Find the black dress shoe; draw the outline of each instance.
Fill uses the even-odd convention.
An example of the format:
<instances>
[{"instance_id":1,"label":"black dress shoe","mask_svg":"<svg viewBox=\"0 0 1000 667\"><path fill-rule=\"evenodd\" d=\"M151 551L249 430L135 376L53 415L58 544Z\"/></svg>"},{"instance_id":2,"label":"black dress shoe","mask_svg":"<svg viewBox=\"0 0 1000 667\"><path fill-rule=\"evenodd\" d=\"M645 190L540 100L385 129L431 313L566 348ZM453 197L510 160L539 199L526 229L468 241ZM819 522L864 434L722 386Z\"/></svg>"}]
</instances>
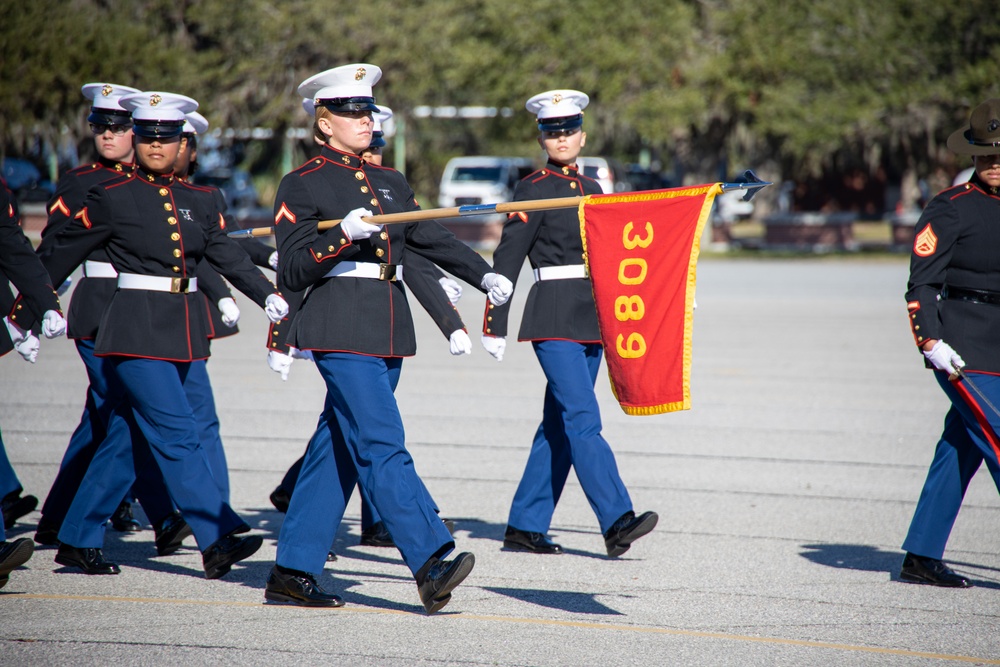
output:
<instances>
[{"instance_id":1,"label":"black dress shoe","mask_svg":"<svg viewBox=\"0 0 1000 667\"><path fill-rule=\"evenodd\" d=\"M131 502L126 501L122 501L110 519L112 527L117 531L122 532L138 532L143 530L142 524L135 519L133 515Z\"/></svg>"},{"instance_id":2,"label":"black dress shoe","mask_svg":"<svg viewBox=\"0 0 1000 667\"><path fill-rule=\"evenodd\" d=\"M38 499L32 495L21 496L21 491L17 490L6 495L0 502L0 507L2 510L4 528L9 531L14 525L17 520L26 515L35 509L38 503Z\"/></svg>"},{"instance_id":3,"label":"black dress shoe","mask_svg":"<svg viewBox=\"0 0 1000 667\"><path fill-rule=\"evenodd\" d=\"M229 534L210 545L203 554L203 565L208 579L214 579L222 577L231 570L232 565L254 554L262 546L263 538L258 535L239 537Z\"/></svg>"},{"instance_id":4,"label":"black dress shoe","mask_svg":"<svg viewBox=\"0 0 1000 667\"><path fill-rule=\"evenodd\" d=\"M327 555L327 562L334 562L338 560L337 556L336 555L333 551L329 551Z\"/></svg>"},{"instance_id":5,"label":"black dress shoe","mask_svg":"<svg viewBox=\"0 0 1000 667\"><path fill-rule=\"evenodd\" d=\"M290 495L283 487L279 486L270 494L269 498L273 506L281 513L287 513L290 502Z\"/></svg>"},{"instance_id":6,"label":"black dress shoe","mask_svg":"<svg viewBox=\"0 0 1000 667\"><path fill-rule=\"evenodd\" d=\"M120 569L117 564L104 560L101 548L79 548L65 544L61 544L54 559L56 563L69 567L75 567L80 569L87 575L116 575L120 573Z\"/></svg>"},{"instance_id":7,"label":"black dress shoe","mask_svg":"<svg viewBox=\"0 0 1000 667\"><path fill-rule=\"evenodd\" d=\"M363 546L382 547L394 547L395 545L392 537L385 526L384 522L380 521L374 524L369 528L362 530L359 544Z\"/></svg>"},{"instance_id":8,"label":"black dress shoe","mask_svg":"<svg viewBox=\"0 0 1000 667\"><path fill-rule=\"evenodd\" d=\"M0 542L0 589L8 582L10 572L22 565L30 559L34 550L34 546L31 540L27 538L22 538L9 542Z\"/></svg>"},{"instance_id":9,"label":"black dress shoe","mask_svg":"<svg viewBox=\"0 0 1000 667\"><path fill-rule=\"evenodd\" d=\"M417 581L419 594L428 614L432 614L443 608L451 600L451 591L457 587L471 572L476 561L473 553L463 552L450 562L432 558L418 572Z\"/></svg>"},{"instance_id":10,"label":"black dress shoe","mask_svg":"<svg viewBox=\"0 0 1000 667\"><path fill-rule=\"evenodd\" d=\"M312 575L306 573L281 571L275 564L268 577L265 592L265 599L273 602L290 603L302 606L319 607L340 607L344 605L344 600L337 595L325 592L321 589Z\"/></svg>"},{"instance_id":11,"label":"black dress shoe","mask_svg":"<svg viewBox=\"0 0 1000 667\"><path fill-rule=\"evenodd\" d=\"M904 559L899 577L902 582L925 584L946 587L968 588L972 586L971 582L965 577L956 573L939 559L924 557L907 552Z\"/></svg>"},{"instance_id":12,"label":"black dress shoe","mask_svg":"<svg viewBox=\"0 0 1000 667\"><path fill-rule=\"evenodd\" d=\"M159 556L166 556L174 553L182 546L183 540L193 534L192 530L183 518L179 512L174 512L161 521L159 525L154 527L155 541L155 546Z\"/></svg>"},{"instance_id":13,"label":"black dress shoe","mask_svg":"<svg viewBox=\"0 0 1000 667\"><path fill-rule=\"evenodd\" d=\"M58 537L60 526L53 521L47 518L43 515L39 520L34 537L34 541L41 545L50 546L55 546L59 544Z\"/></svg>"},{"instance_id":14,"label":"black dress shoe","mask_svg":"<svg viewBox=\"0 0 1000 667\"><path fill-rule=\"evenodd\" d=\"M632 510L621 516L604 534L607 552L610 557L616 557L626 553L633 542L653 530L658 521L658 515L654 512L646 512L637 517Z\"/></svg>"},{"instance_id":15,"label":"black dress shoe","mask_svg":"<svg viewBox=\"0 0 1000 667\"><path fill-rule=\"evenodd\" d=\"M542 554L563 554L563 548L558 544L552 541L543 533L523 531L507 525L503 545L505 549Z\"/></svg>"}]
</instances>

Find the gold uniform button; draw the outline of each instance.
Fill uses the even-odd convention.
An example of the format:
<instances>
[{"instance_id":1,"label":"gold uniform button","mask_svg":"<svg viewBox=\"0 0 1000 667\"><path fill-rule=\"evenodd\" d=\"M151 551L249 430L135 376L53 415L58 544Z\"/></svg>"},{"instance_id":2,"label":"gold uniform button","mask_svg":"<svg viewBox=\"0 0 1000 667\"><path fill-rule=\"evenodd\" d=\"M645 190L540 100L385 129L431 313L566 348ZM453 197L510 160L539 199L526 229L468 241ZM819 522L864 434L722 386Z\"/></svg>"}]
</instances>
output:
<instances>
[{"instance_id":1,"label":"gold uniform button","mask_svg":"<svg viewBox=\"0 0 1000 667\"><path fill-rule=\"evenodd\" d=\"M373 198L370 200L370 204L373 206L378 206L378 202L377 199Z\"/></svg>"},{"instance_id":2,"label":"gold uniform button","mask_svg":"<svg viewBox=\"0 0 1000 667\"><path fill-rule=\"evenodd\" d=\"M379 236L381 240L388 240L388 236L387 232L383 231L382 231Z\"/></svg>"},{"instance_id":3,"label":"gold uniform button","mask_svg":"<svg viewBox=\"0 0 1000 667\"><path fill-rule=\"evenodd\" d=\"M494 310L494 304L490 303L489 302L488 309L492 310L493 308Z\"/></svg>"},{"instance_id":4,"label":"gold uniform button","mask_svg":"<svg viewBox=\"0 0 1000 667\"><path fill-rule=\"evenodd\" d=\"M179 273L180 271L180 267L175 266L171 268L175 273Z\"/></svg>"},{"instance_id":5,"label":"gold uniform button","mask_svg":"<svg viewBox=\"0 0 1000 667\"><path fill-rule=\"evenodd\" d=\"M572 182L570 185L570 186L572 189L576 189L577 188L577 184L576 182Z\"/></svg>"},{"instance_id":6,"label":"gold uniform button","mask_svg":"<svg viewBox=\"0 0 1000 667\"><path fill-rule=\"evenodd\" d=\"M164 202L164 209L169 212L173 210L172 204L168 202Z\"/></svg>"},{"instance_id":7,"label":"gold uniform button","mask_svg":"<svg viewBox=\"0 0 1000 667\"><path fill-rule=\"evenodd\" d=\"M563 175L568 175L570 171L568 167L566 166L562 167L562 169Z\"/></svg>"},{"instance_id":8,"label":"gold uniform button","mask_svg":"<svg viewBox=\"0 0 1000 667\"><path fill-rule=\"evenodd\" d=\"M487 321L492 321L492 316L488 316L487 319Z\"/></svg>"},{"instance_id":9,"label":"gold uniform button","mask_svg":"<svg viewBox=\"0 0 1000 667\"><path fill-rule=\"evenodd\" d=\"M171 216L167 218L168 223L171 225L175 225L177 222L176 218L173 216Z\"/></svg>"},{"instance_id":10,"label":"gold uniform button","mask_svg":"<svg viewBox=\"0 0 1000 667\"><path fill-rule=\"evenodd\" d=\"M922 341L925 339L921 336L919 336L918 339L918 341Z\"/></svg>"},{"instance_id":11,"label":"gold uniform button","mask_svg":"<svg viewBox=\"0 0 1000 667\"><path fill-rule=\"evenodd\" d=\"M546 175L547 173L547 171L543 169L541 172L542 175Z\"/></svg>"},{"instance_id":12,"label":"gold uniform button","mask_svg":"<svg viewBox=\"0 0 1000 667\"><path fill-rule=\"evenodd\" d=\"M278 347L278 344L276 343L272 343L272 347L274 347L274 348Z\"/></svg>"},{"instance_id":13,"label":"gold uniform button","mask_svg":"<svg viewBox=\"0 0 1000 667\"><path fill-rule=\"evenodd\" d=\"M18 304L16 308L17 310L21 310L22 309L22 305L20 304Z\"/></svg>"},{"instance_id":14,"label":"gold uniform button","mask_svg":"<svg viewBox=\"0 0 1000 667\"><path fill-rule=\"evenodd\" d=\"M173 255L176 259L177 258L181 257L182 254L180 249L174 249L173 251Z\"/></svg>"},{"instance_id":15,"label":"gold uniform button","mask_svg":"<svg viewBox=\"0 0 1000 667\"><path fill-rule=\"evenodd\" d=\"M361 185L360 191L363 193L367 193L369 192L369 188L368 187L363 185L362 187Z\"/></svg>"},{"instance_id":16,"label":"gold uniform button","mask_svg":"<svg viewBox=\"0 0 1000 667\"><path fill-rule=\"evenodd\" d=\"M321 164L322 162L322 160L321 159L317 159L316 161L315 159L315 164Z\"/></svg>"},{"instance_id":17,"label":"gold uniform button","mask_svg":"<svg viewBox=\"0 0 1000 667\"><path fill-rule=\"evenodd\" d=\"M332 252L336 248L332 245L328 246L328 251Z\"/></svg>"},{"instance_id":18,"label":"gold uniform button","mask_svg":"<svg viewBox=\"0 0 1000 667\"><path fill-rule=\"evenodd\" d=\"M355 173L355 178L360 181L365 179L365 175L361 172L359 171Z\"/></svg>"},{"instance_id":19,"label":"gold uniform button","mask_svg":"<svg viewBox=\"0 0 1000 667\"><path fill-rule=\"evenodd\" d=\"M340 244L342 245L346 245L347 243L347 239L343 238L340 239Z\"/></svg>"},{"instance_id":20,"label":"gold uniform button","mask_svg":"<svg viewBox=\"0 0 1000 667\"><path fill-rule=\"evenodd\" d=\"M914 330L919 330L920 328L920 326L919 325L915 325L914 328Z\"/></svg>"},{"instance_id":21,"label":"gold uniform button","mask_svg":"<svg viewBox=\"0 0 1000 667\"><path fill-rule=\"evenodd\" d=\"M169 191L165 188L160 188L159 191L158 191L161 196L167 196L168 192Z\"/></svg>"},{"instance_id":22,"label":"gold uniform button","mask_svg":"<svg viewBox=\"0 0 1000 667\"><path fill-rule=\"evenodd\" d=\"M175 233L172 233L170 237L172 241L177 241L180 239L180 235L178 233L174 232Z\"/></svg>"},{"instance_id":23,"label":"gold uniform button","mask_svg":"<svg viewBox=\"0 0 1000 667\"><path fill-rule=\"evenodd\" d=\"M323 256L322 252L317 252L316 255L317 258L322 258Z\"/></svg>"},{"instance_id":24,"label":"gold uniform button","mask_svg":"<svg viewBox=\"0 0 1000 667\"><path fill-rule=\"evenodd\" d=\"M376 256L380 258L384 256L385 253L383 249L379 248L375 251Z\"/></svg>"},{"instance_id":25,"label":"gold uniform button","mask_svg":"<svg viewBox=\"0 0 1000 667\"><path fill-rule=\"evenodd\" d=\"M491 330L488 326L486 329L486 333L491 333Z\"/></svg>"}]
</instances>

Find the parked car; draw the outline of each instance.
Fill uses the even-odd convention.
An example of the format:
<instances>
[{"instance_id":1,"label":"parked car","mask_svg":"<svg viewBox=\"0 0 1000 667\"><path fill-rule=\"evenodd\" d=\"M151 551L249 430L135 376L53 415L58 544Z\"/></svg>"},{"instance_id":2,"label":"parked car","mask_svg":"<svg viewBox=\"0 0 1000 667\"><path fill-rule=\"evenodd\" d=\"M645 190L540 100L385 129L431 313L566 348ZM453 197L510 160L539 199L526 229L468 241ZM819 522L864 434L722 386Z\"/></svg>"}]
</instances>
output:
<instances>
[{"instance_id":1,"label":"parked car","mask_svg":"<svg viewBox=\"0 0 1000 667\"><path fill-rule=\"evenodd\" d=\"M605 194L630 191L634 188L628 179L626 169L622 163L612 158L598 157L577 157L577 166L581 169L583 174L598 181L601 185Z\"/></svg>"},{"instance_id":2,"label":"parked car","mask_svg":"<svg viewBox=\"0 0 1000 667\"><path fill-rule=\"evenodd\" d=\"M55 193L55 185L47 179L43 178L41 172L34 163L24 158L3 158L2 167L3 177L8 187L19 202L45 202Z\"/></svg>"},{"instance_id":3,"label":"parked car","mask_svg":"<svg viewBox=\"0 0 1000 667\"><path fill-rule=\"evenodd\" d=\"M217 168L201 172L197 172L192 179L193 183L200 185L211 185L219 188L223 193L230 209L252 208L258 206L258 192L250 176L246 171L228 168Z\"/></svg>"},{"instance_id":4,"label":"parked car","mask_svg":"<svg viewBox=\"0 0 1000 667\"><path fill-rule=\"evenodd\" d=\"M671 181L662 174L643 167L637 164L629 164L626 168L626 176L631 185L633 190L640 191L661 189L665 189L673 187Z\"/></svg>"},{"instance_id":5,"label":"parked car","mask_svg":"<svg viewBox=\"0 0 1000 667\"><path fill-rule=\"evenodd\" d=\"M533 170L532 160L523 158L488 156L453 157L447 164L441 177L438 201L441 207L488 204L492 204L510 201L517 182Z\"/></svg>"}]
</instances>

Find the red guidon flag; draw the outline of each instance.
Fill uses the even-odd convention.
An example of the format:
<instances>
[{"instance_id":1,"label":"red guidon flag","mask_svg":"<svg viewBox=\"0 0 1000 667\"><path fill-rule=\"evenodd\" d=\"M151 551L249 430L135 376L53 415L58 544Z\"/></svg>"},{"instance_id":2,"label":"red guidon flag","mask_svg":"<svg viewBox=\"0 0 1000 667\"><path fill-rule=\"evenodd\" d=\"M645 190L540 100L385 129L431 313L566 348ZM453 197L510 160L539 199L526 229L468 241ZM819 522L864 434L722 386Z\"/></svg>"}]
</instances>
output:
<instances>
[{"instance_id":1,"label":"red guidon flag","mask_svg":"<svg viewBox=\"0 0 1000 667\"><path fill-rule=\"evenodd\" d=\"M598 319L613 392L626 414L647 415L690 409L691 344L697 261L701 234L716 195L722 192L720 183L691 187L616 195L588 195L580 202L579 211L585 254L597 308Z\"/></svg>"}]
</instances>

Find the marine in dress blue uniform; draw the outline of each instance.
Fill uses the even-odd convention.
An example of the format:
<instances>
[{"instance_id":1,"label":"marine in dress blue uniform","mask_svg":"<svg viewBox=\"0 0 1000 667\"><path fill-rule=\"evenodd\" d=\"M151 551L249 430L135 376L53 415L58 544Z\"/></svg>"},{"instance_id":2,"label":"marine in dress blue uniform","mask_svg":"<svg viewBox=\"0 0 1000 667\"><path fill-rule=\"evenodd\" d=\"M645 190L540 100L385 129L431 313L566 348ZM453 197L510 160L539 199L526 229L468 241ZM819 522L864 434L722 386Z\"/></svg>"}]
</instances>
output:
<instances>
[{"instance_id":1,"label":"marine in dress blue uniform","mask_svg":"<svg viewBox=\"0 0 1000 667\"><path fill-rule=\"evenodd\" d=\"M398 266L406 266L411 253L419 254L504 302L511 284L439 224L433 221L377 227L361 220L370 211L385 213L416 210L417 206L405 178L395 170L369 165L360 156L371 142L372 112L378 111L371 88L381 75L381 69L367 63L338 67L308 78L299 88L300 96L314 99L317 126L329 137L319 156L282 178L275 201L275 219L281 281L291 290L308 292L289 329L289 343L310 353L328 388L331 447L309 447L279 537L276 564L268 578L265 594L267 600L317 606L340 606L342 599L321 589L314 578L322 569L346 503L344 490L352 487L354 474L381 516L414 577L426 611L433 614L450 601L452 591L471 571L475 558L467 552L445 561L456 544L425 495L405 443L404 430L393 392L404 357L415 354L415 333L402 281L395 279ZM344 218L340 224L321 233L316 226L320 220Z\"/></svg>"},{"instance_id":2,"label":"marine in dress blue uniform","mask_svg":"<svg viewBox=\"0 0 1000 667\"><path fill-rule=\"evenodd\" d=\"M441 270L420 255L415 254L409 258L406 284L449 341L451 353L455 355L471 353L471 343L465 326L455 307L462 294L462 288L457 282L445 276ZM271 364L279 373L287 370L298 351L282 341L282 331L287 331L291 320L301 303L302 294L288 291L279 283L279 288L290 302L290 314L286 320L273 326L269 338ZM359 542L362 546L391 547L395 546L391 536L361 487L361 533ZM384 105L379 105L379 111L373 113L372 142L361 157L365 162L377 167L382 165L382 151L386 144L383 124L392 118L392 110ZM270 495L271 502L280 511L286 511L305 457L304 454L289 468L278 487ZM313 437L325 438L329 428L323 412ZM303 108L312 116L315 112L312 99L303 99ZM454 523L445 520L451 533ZM349 498L352 490L344 489ZM427 494L429 501L433 503L433 499ZM316 137L320 143L323 137Z\"/></svg>"},{"instance_id":3,"label":"marine in dress blue uniform","mask_svg":"<svg viewBox=\"0 0 1000 667\"><path fill-rule=\"evenodd\" d=\"M107 361L92 354L102 315L116 288L116 274L103 248L97 248L84 262L83 277L78 280L71 299L67 317L69 323L68 336L72 338L87 372L89 383L80 422L72 434L55 478L43 505L35 539L39 544L56 545L58 531L96 449L105 436L111 408L123 395L123 389ZM51 252L54 240L80 210L90 186L133 172L132 123L130 113L118 103L123 95L138 92L135 88L109 83L89 83L82 86L82 94L92 102L88 121L94 134L98 160L68 171L59 181L56 191L48 205L48 218L37 253L44 256ZM154 516L169 509L171 505L166 489L155 471L142 472L136 488L146 514ZM132 516L130 500L134 494L129 492L112 517L114 528L121 530L140 530L141 526Z\"/></svg>"},{"instance_id":4,"label":"marine in dress blue uniform","mask_svg":"<svg viewBox=\"0 0 1000 667\"><path fill-rule=\"evenodd\" d=\"M134 173L92 187L79 214L56 238L54 251L45 261L50 276L63 280L97 247L104 246L117 273L118 288L105 312L95 344L95 355L108 357L126 389L128 401L115 405L108 431L83 480L104 493L87 498L78 493L60 530L56 562L92 574L117 574L120 568L102 557L103 524L134 477L133 450L127 431L140 430L145 440L134 441L136 459L152 459L159 466L174 504L181 510L202 551L206 577L215 579L227 573L233 564L253 554L262 544L261 536L236 536L248 527L222 498L202 446L186 387L192 362L209 357L208 323L202 295L197 292L196 266L204 257L237 288L263 307L272 321L284 317L288 308L273 286L223 229L223 219L205 190L176 179L172 174L185 114L196 109L195 100L163 91L125 95L119 102L133 113L139 166Z\"/></svg>"},{"instance_id":5,"label":"marine in dress blue uniform","mask_svg":"<svg viewBox=\"0 0 1000 667\"><path fill-rule=\"evenodd\" d=\"M543 420L537 430L522 477L511 506L504 541L504 548L542 554L560 554L563 548L548 537L551 520L571 467L575 470L588 502L597 517L609 556L622 555L634 541L654 529L658 516L650 511L636 517L628 491L619 475L613 451L601 434L602 424L594 388L603 353L591 285L586 270L576 209L559 209L509 215L493 257L496 272L516 278L527 256L536 278L527 296L518 341L530 341L547 380L543 406ZM538 141L549 157L545 167L525 177L515 188L514 201L601 194L600 184L578 172L575 161L587 138L582 126L588 95L576 90L551 90L529 98L525 107L536 116L540 135ZM503 360L510 303L502 306L487 304L483 325L483 345L497 360Z\"/></svg>"},{"instance_id":6,"label":"marine in dress blue uniform","mask_svg":"<svg viewBox=\"0 0 1000 667\"><path fill-rule=\"evenodd\" d=\"M975 172L969 181L944 190L929 202L916 226L906 298L913 338L951 403L903 548L907 551L900 573L900 581L951 587L968 587L972 583L942 562L946 544L970 480L984 462L1000 491L1000 417L993 406L1000 405L1000 346L996 343L1000 322L1000 206L1000 99L990 99L973 109L969 125L950 135L947 146L956 154L973 156Z\"/></svg>"},{"instance_id":7,"label":"marine in dress blue uniform","mask_svg":"<svg viewBox=\"0 0 1000 667\"><path fill-rule=\"evenodd\" d=\"M63 334L66 328L58 298L47 273L35 254L30 242L21 231L19 215L12 195L4 181L0 179L0 292L0 307L4 313L13 307L14 299L8 286L8 280L12 282L22 296L20 310L32 310L35 318L41 316L44 322L43 331L48 338ZM0 496L3 500L3 518L0 522L0 589L7 584L11 572L29 560L33 553L33 543L28 537L6 542L6 529L11 528L17 519L34 509L37 500L30 496L21 497L22 487L8 458L0 434ZM28 360L33 362L37 351L37 342L30 330L20 327L7 316L4 329L0 334L0 357L16 348ZM14 320L23 319L14 314Z\"/></svg>"}]
</instances>

